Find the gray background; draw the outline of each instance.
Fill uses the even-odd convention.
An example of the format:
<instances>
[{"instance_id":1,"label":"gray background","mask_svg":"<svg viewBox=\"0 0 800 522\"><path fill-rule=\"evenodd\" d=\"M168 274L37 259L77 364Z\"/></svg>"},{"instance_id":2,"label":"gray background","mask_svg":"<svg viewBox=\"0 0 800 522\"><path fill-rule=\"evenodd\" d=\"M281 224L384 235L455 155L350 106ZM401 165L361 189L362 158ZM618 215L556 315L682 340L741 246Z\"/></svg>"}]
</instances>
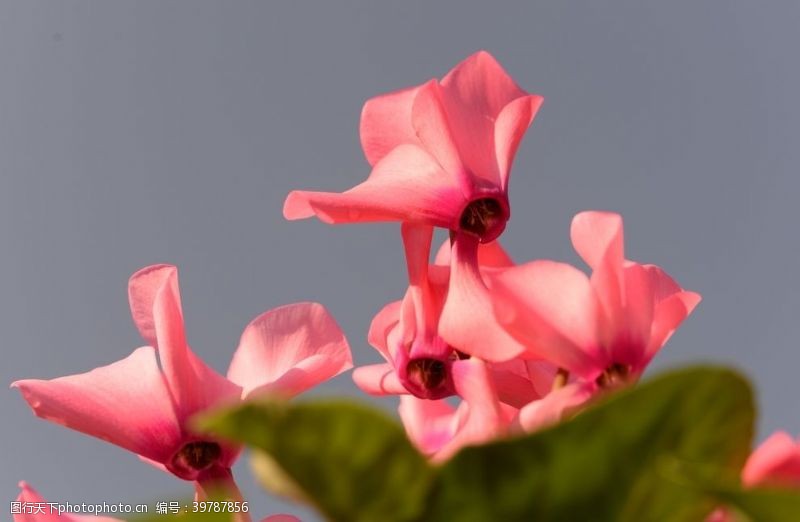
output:
<instances>
[{"instance_id":1,"label":"gray background","mask_svg":"<svg viewBox=\"0 0 800 522\"><path fill-rule=\"evenodd\" d=\"M584 208L609 209L624 213L629 258L661 264L686 287L702 292L705 300L653 365L660 368L696 361L718 361L743 368L756 382L761 409L759 437L779 427L798 433L800 287L798 234L800 78L798 63L800 4L793 2L488 2L317 2L41 2L13 0L0 5L0 331L3 353L0 382L77 373L120 359L142 343L129 318L124 285L131 272L154 261L179 264L189 340L197 353L223 372L245 324L262 310L296 300L318 300L330 308L347 332L359 364L380 360L364 340L367 326L380 305L403 294L405 273L396 224L332 228L315 221L288 223L281 216L282 201L290 188L346 189L369 173L359 147L357 128L361 105L369 96L439 76L476 49L490 49L524 89L544 95L546 102L518 153L511 184L513 216L503 242L518 261L546 257L578 262L567 239L571 215ZM13 499L18 479L30 480L49 499L72 501L146 501L189 494L189 487L117 448L34 418L16 391L2 393L1 498ZM242 487L259 517L285 507L257 490L242 460L238 469ZM317 393L356 395L348 374L321 388Z\"/></svg>"}]
</instances>

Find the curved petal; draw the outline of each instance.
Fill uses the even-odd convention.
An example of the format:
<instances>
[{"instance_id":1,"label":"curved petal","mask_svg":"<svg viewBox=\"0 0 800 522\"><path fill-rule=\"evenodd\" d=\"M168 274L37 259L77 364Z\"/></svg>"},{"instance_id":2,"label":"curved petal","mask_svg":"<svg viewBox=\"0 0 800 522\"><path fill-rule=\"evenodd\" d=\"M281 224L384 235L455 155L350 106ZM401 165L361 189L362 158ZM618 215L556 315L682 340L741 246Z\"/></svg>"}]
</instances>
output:
<instances>
[{"instance_id":1,"label":"curved petal","mask_svg":"<svg viewBox=\"0 0 800 522\"><path fill-rule=\"evenodd\" d=\"M492 279L495 316L500 324L516 339L526 347L528 355L550 361L554 364L589 379L594 379L605 366L604 353L600 347L597 335L597 302L589 280L584 273L567 264L541 260L527 263L498 272Z\"/></svg>"},{"instance_id":2,"label":"curved petal","mask_svg":"<svg viewBox=\"0 0 800 522\"><path fill-rule=\"evenodd\" d=\"M376 348L387 361L391 361L394 357L390 352L388 344L388 338L391 331L396 328L400 320L401 306L403 301L395 301L386 305L376 314L371 323L368 333L368 341L370 345Z\"/></svg>"},{"instance_id":3,"label":"curved petal","mask_svg":"<svg viewBox=\"0 0 800 522\"><path fill-rule=\"evenodd\" d=\"M405 394L409 393L400 381L393 365L387 363L357 367L353 372L353 379L356 385L364 392L375 396Z\"/></svg>"},{"instance_id":4,"label":"curved petal","mask_svg":"<svg viewBox=\"0 0 800 522\"><path fill-rule=\"evenodd\" d=\"M478 263L480 267L502 268L515 265L512 259L502 246L498 239L487 243L481 243L478 248ZM451 262L451 252L452 246L450 240L445 240L439 249L434 259L434 264L436 265L449 267Z\"/></svg>"},{"instance_id":5,"label":"curved petal","mask_svg":"<svg viewBox=\"0 0 800 522\"><path fill-rule=\"evenodd\" d=\"M509 335L495 320L492 304L493 298L479 272L477 257L478 239L468 234L459 234L455 239L448 295L439 322L439 334L448 343L460 351L485 360L496 362L509 360L525 352L526 348Z\"/></svg>"},{"instance_id":6,"label":"curved petal","mask_svg":"<svg viewBox=\"0 0 800 522\"><path fill-rule=\"evenodd\" d=\"M454 174L461 184L465 195L469 193L471 187L470 176L461 161L459 151L454 141L443 102L441 88L437 80L431 80L422 86L415 97L412 109L412 123L417 136L425 149L434 157L445 171Z\"/></svg>"},{"instance_id":7,"label":"curved petal","mask_svg":"<svg viewBox=\"0 0 800 522\"><path fill-rule=\"evenodd\" d=\"M479 51L463 61L447 74L441 83L444 103L452 132L463 162L476 177L491 185L502 186L495 154L495 135L494 124L504 107L514 100L528 94L520 89L494 58L486 51Z\"/></svg>"},{"instance_id":8,"label":"curved petal","mask_svg":"<svg viewBox=\"0 0 800 522\"><path fill-rule=\"evenodd\" d=\"M462 209L467 202L452 176L443 171L435 159L419 147L412 145L399 145L375 165L373 172L367 180L344 193L293 191L287 196L283 211L286 218L291 220L307 218L315 215L321 220L329 224L388 221L407 221L428 224L445 228L453 228L457 223Z\"/></svg>"},{"instance_id":9,"label":"curved petal","mask_svg":"<svg viewBox=\"0 0 800 522\"><path fill-rule=\"evenodd\" d=\"M267 385L269 390L293 396L352 367L352 359L349 346L345 337L335 320L321 304L305 302L280 307L269 311L256 318L245 328L238 348L233 357L228 373L228 378L242 387L245 396Z\"/></svg>"},{"instance_id":10,"label":"curved petal","mask_svg":"<svg viewBox=\"0 0 800 522\"><path fill-rule=\"evenodd\" d=\"M436 453L452 439L454 432L454 424L455 408L445 400L435 400L421 399L411 395L402 395L398 411L402 422L409 438L416 447L423 453L427 455L432 455Z\"/></svg>"},{"instance_id":11,"label":"curved petal","mask_svg":"<svg viewBox=\"0 0 800 522\"><path fill-rule=\"evenodd\" d=\"M629 365L635 367L641 363L646 354L652 327L654 312L654 291L650 275L646 269L640 265L633 263L623 269L623 287L625 291L624 310L621 322L613 327L613 340L608 348L610 360L614 363Z\"/></svg>"},{"instance_id":12,"label":"curved petal","mask_svg":"<svg viewBox=\"0 0 800 522\"><path fill-rule=\"evenodd\" d=\"M12 383L12 387L18 388L36 415L50 421L101 439L158 462L166 462L181 440L181 431L165 381L157 365L154 348L142 347L123 360L98 368L86 373L47 380L23 380Z\"/></svg>"},{"instance_id":13,"label":"curved petal","mask_svg":"<svg viewBox=\"0 0 800 522\"><path fill-rule=\"evenodd\" d=\"M529 404L522 408L519 413L518 421L524 432L531 432L539 430L557 423L566 415L568 415L591 399L597 388L594 383L582 382L575 382L553 391L545 397Z\"/></svg>"},{"instance_id":14,"label":"curved petal","mask_svg":"<svg viewBox=\"0 0 800 522\"><path fill-rule=\"evenodd\" d=\"M648 346L646 352L646 362L649 362L667 341L683 321L693 310L701 300L701 296L695 292L687 291L682 291L671 295L657 304L654 309L652 329Z\"/></svg>"},{"instance_id":15,"label":"curved petal","mask_svg":"<svg viewBox=\"0 0 800 522\"><path fill-rule=\"evenodd\" d=\"M488 364L499 400L516 408L520 408L543 396L538 390L536 384L531 380L531 376L526 363L528 362L521 359L514 359L505 362Z\"/></svg>"},{"instance_id":16,"label":"curved petal","mask_svg":"<svg viewBox=\"0 0 800 522\"><path fill-rule=\"evenodd\" d=\"M486 363L476 358L454 362L452 366L453 381L457 392L463 399L462 408L466 405L467 410L454 436L434 457L437 461L446 460L463 447L488 441L504 433L509 424L510 419L506 411L502 407L499 401Z\"/></svg>"},{"instance_id":17,"label":"curved petal","mask_svg":"<svg viewBox=\"0 0 800 522\"><path fill-rule=\"evenodd\" d=\"M396 147L402 144L420 144L419 140L412 125L412 106L420 86L414 86L372 98L367 101L363 107L360 122L360 137L363 150L369 164L373 166Z\"/></svg>"},{"instance_id":18,"label":"curved petal","mask_svg":"<svg viewBox=\"0 0 800 522\"><path fill-rule=\"evenodd\" d=\"M794 487L800 486L800 445L786 432L779 431L773 434L756 449L747 460L742 472L743 484L750 487L761 484L780 485Z\"/></svg>"},{"instance_id":19,"label":"curved petal","mask_svg":"<svg viewBox=\"0 0 800 522\"><path fill-rule=\"evenodd\" d=\"M190 416L222 401L229 400L240 395L239 387L228 381L207 365L191 351L186 341L180 295L177 268L171 265L152 265L136 272L129 280L129 297L133 319L146 341L156 348L166 380L174 401L178 418L181 423Z\"/></svg>"},{"instance_id":20,"label":"curved petal","mask_svg":"<svg viewBox=\"0 0 800 522\"><path fill-rule=\"evenodd\" d=\"M501 185L504 191L508 189L508 181L511 168L517 150L522 138L530 125L543 102L543 97L536 95L529 95L517 98L503 107L495 122L494 131L495 154L497 159Z\"/></svg>"}]
</instances>

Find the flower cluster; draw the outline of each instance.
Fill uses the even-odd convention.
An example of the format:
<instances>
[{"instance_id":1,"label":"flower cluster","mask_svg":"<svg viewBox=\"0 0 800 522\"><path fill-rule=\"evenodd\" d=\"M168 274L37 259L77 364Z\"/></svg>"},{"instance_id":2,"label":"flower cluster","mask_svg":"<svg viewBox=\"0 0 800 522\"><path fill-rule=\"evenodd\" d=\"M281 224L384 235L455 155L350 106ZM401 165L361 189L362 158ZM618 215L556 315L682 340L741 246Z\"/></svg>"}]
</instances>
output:
<instances>
[{"instance_id":1,"label":"flower cluster","mask_svg":"<svg viewBox=\"0 0 800 522\"><path fill-rule=\"evenodd\" d=\"M577 413L596 397L636 382L665 343L701 300L699 294L684 289L660 267L626 258L623 223L618 213L583 211L573 218L569 237L589 272L562 262L541 259L516 264L498 242L512 214L508 196L510 171L517 148L543 101L519 87L490 54L478 51L440 78L370 99L363 108L360 125L361 143L372 172L365 181L341 193L294 191L286 199L283 211L288 220L316 217L327 223L399 222L409 284L401 299L386 304L372 320L367 339L386 362L358 367L352 375L357 386L370 395L399 395L399 415L412 442L434 461L446 460L462 447L510 434L533 432ZM128 449L147 462L195 485L198 498L206 498L211 488L223 487L231 498L239 495L230 469L242 448L194 431L189 419L209 409L269 393L291 397L352 367L349 345L334 320L319 303L297 303L266 312L247 325L226 376L219 375L192 352L185 337L176 267L157 264L133 274L128 287L133 319L147 345L123 360L84 374L48 380L22 380L14 383L36 415ZM777 435L754 454L744 472L745 485L774 480L797 483L800 472L797 445L784 435ZM449 239L432 255L435 227L449 230ZM36 495L25 485L23 495ZM723 521L725 512L713 515Z\"/></svg>"}]
</instances>

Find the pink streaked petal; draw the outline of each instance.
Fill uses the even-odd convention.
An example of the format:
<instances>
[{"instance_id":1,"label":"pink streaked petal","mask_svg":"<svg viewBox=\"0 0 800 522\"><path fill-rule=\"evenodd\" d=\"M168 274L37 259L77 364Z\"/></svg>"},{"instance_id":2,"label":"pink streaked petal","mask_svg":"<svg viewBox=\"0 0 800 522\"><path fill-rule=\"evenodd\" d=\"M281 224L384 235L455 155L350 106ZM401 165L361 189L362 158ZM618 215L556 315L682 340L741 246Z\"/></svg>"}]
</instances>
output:
<instances>
[{"instance_id":1,"label":"pink streaked petal","mask_svg":"<svg viewBox=\"0 0 800 522\"><path fill-rule=\"evenodd\" d=\"M653 289L655 303L659 302L675 293L682 291L682 288L661 268L655 265L648 264L641 265L647 272L651 279L651 285Z\"/></svg>"},{"instance_id":2,"label":"pink streaked petal","mask_svg":"<svg viewBox=\"0 0 800 522\"><path fill-rule=\"evenodd\" d=\"M62 514L59 516L57 512L52 512L49 504L38 492L25 482L21 481L18 485L21 490L16 500L19 502L30 504L44 504L43 513L29 513L14 514L13 521L16 522L87 522L91 521L98 522L124 522L120 519L95 515Z\"/></svg>"},{"instance_id":3,"label":"pink streaked petal","mask_svg":"<svg viewBox=\"0 0 800 522\"><path fill-rule=\"evenodd\" d=\"M443 99L455 141L458 145L462 160L475 176L494 186L503 186L495 157L494 138L494 124L504 107L515 99L525 96L526 92L519 88L493 57L485 51L479 51L458 64L442 81Z\"/></svg>"},{"instance_id":4,"label":"pink streaked petal","mask_svg":"<svg viewBox=\"0 0 800 522\"><path fill-rule=\"evenodd\" d=\"M636 366L640 364L645 355L651 333L654 311L654 291L650 275L645 268L637 264L633 264L626 267L623 272L625 293L624 310L620 323L606 326L612 331L610 335L613 341L610 345L609 355L612 362Z\"/></svg>"},{"instance_id":5,"label":"pink streaked petal","mask_svg":"<svg viewBox=\"0 0 800 522\"><path fill-rule=\"evenodd\" d=\"M434 400L420 399L411 395L404 395L400 397L399 414L408 436L411 441L421 452L427 455L432 455L437 452L452 439L454 432L454 421L455 408L443 400Z\"/></svg>"},{"instance_id":6,"label":"pink streaked petal","mask_svg":"<svg viewBox=\"0 0 800 522\"><path fill-rule=\"evenodd\" d=\"M370 177L362 183L343 193L293 191L288 195L284 205L284 217L291 220L307 218L315 215L324 222L331 224L363 222L396 221L409 221L447 228L455 227L461 212L467 202L453 177L441 169L435 159L422 149L413 145L399 145L376 164Z\"/></svg>"},{"instance_id":7,"label":"pink streaked petal","mask_svg":"<svg viewBox=\"0 0 800 522\"><path fill-rule=\"evenodd\" d=\"M441 88L437 80L431 80L420 88L414 101L412 111L412 123L415 131L424 148L435 158L445 171L456 174L457 179L461 182L465 194L469 192L471 188L470 178L461 161L459 151L454 141L443 102Z\"/></svg>"},{"instance_id":8,"label":"pink streaked petal","mask_svg":"<svg viewBox=\"0 0 800 522\"><path fill-rule=\"evenodd\" d=\"M529 95L515 99L506 105L499 114L494 126L494 133L495 153L499 171L501 186L504 190L508 190L508 179L513 161L520 142L543 102L543 97L536 95Z\"/></svg>"},{"instance_id":9,"label":"pink streaked petal","mask_svg":"<svg viewBox=\"0 0 800 522\"><path fill-rule=\"evenodd\" d=\"M493 277L493 291L496 317L502 326L521 343L526 346L528 355L545 360L592 380L604 366L604 352L598 347L597 330L597 312L598 304L589 280L584 273L568 264L543 260L538 260L504 270Z\"/></svg>"},{"instance_id":10,"label":"pink streaked petal","mask_svg":"<svg viewBox=\"0 0 800 522\"><path fill-rule=\"evenodd\" d=\"M607 258L621 268L624 260L623 226L622 217L617 213L598 211L585 211L578 214L573 218L570 231L573 247L590 268L595 269Z\"/></svg>"},{"instance_id":11,"label":"pink streaked petal","mask_svg":"<svg viewBox=\"0 0 800 522\"><path fill-rule=\"evenodd\" d=\"M701 300L701 295L690 291L680 291L660 301L654 309L652 329L646 353L646 361L649 361L663 347L674 332L693 310Z\"/></svg>"},{"instance_id":12,"label":"pink streaked petal","mask_svg":"<svg viewBox=\"0 0 800 522\"><path fill-rule=\"evenodd\" d=\"M525 432L533 432L557 423L566 415L568 415L591 399L597 389L594 383L582 382L575 382L553 391L545 397L529 404L520 410L518 420L520 425Z\"/></svg>"},{"instance_id":13,"label":"pink streaked petal","mask_svg":"<svg viewBox=\"0 0 800 522\"><path fill-rule=\"evenodd\" d=\"M393 360L393 356L390 352L388 344L389 333L397 326L400 320L401 307L402 301L396 301L386 305L373 319L370 325L368 336L368 340L369 344L378 350L388 362Z\"/></svg>"},{"instance_id":14,"label":"pink streaked petal","mask_svg":"<svg viewBox=\"0 0 800 522\"><path fill-rule=\"evenodd\" d=\"M320 303L305 302L280 307L269 311L256 318L245 328L238 348L233 357L228 373L228 378L242 387L245 396L265 386L271 391L291 395L298 394L352 367L352 359L348 343L336 321Z\"/></svg>"},{"instance_id":15,"label":"pink streaked petal","mask_svg":"<svg viewBox=\"0 0 800 522\"><path fill-rule=\"evenodd\" d=\"M498 362L512 359L524 352L526 348L515 340L496 322L492 306L492 297L480 274L477 260L478 238L468 234L458 234L454 243L449 289L439 323L439 334L448 343L460 351L488 361Z\"/></svg>"},{"instance_id":16,"label":"pink streaked petal","mask_svg":"<svg viewBox=\"0 0 800 522\"><path fill-rule=\"evenodd\" d=\"M780 431L773 434L756 449L747 460L742 472L742 478L744 485L750 487L765 484L779 486L800 487L800 443L792 438L787 432Z\"/></svg>"},{"instance_id":17,"label":"pink streaked petal","mask_svg":"<svg viewBox=\"0 0 800 522\"><path fill-rule=\"evenodd\" d=\"M463 399L462 408L466 405L467 410L461 421L453 438L435 455L434 460L441 461L448 459L456 452L465 446L479 444L493 439L501 435L506 431L509 421L508 409L501 406L495 389L489 369L485 362L478 359L474 358L467 360L462 360L454 362L451 370L456 391Z\"/></svg>"},{"instance_id":18,"label":"pink streaked petal","mask_svg":"<svg viewBox=\"0 0 800 522\"><path fill-rule=\"evenodd\" d=\"M162 288L172 280L177 284L177 269L174 265L158 264L145 267L134 273L129 280L128 291L130 307L133 320L141 335L148 345L156 347L158 343L156 337L156 331L154 313L154 306L158 295ZM180 315L180 295L175 295L178 310Z\"/></svg>"},{"instance_id":19,"label":"pink streaked petal","mask_svg":"<svg viewBox=\"0 0 800 522\"><path fill-rule=\"evenodd\" d=\"M500 244L499 240L495 240L487 243L481 243L478 248L478 263L481 268L501 268L513 266L514 262L510 256ZM437 253L434 260L434 265L449 267L451 262L451 252L452 248L450 240L445 240L442 244Z\"/></svg>"},{"instance_id":20,"label":"pink streaked petal","mask_svg":"<svg viewBox=\"0 0 800 522\"><path fill-rule=\"evenodd\" d=\"M497 363L489 363L493 381L500 401L516 408L520 408L533 401L542 397L535 384L531 380L526 361L519 359L513 359L509 361Z\"/></svg>"},{"instance_id":21,"label":"pink streaked petal","mask_svg":"<svg viewBox=\"0 0 800 522\"><path fill-rule=\"evenodd\" d=\"M421 144L412 125L412 106L420 86L415 86L382 95L369 99L365 104L362 110L360 124L360 134L361 142L367 161L373 166L396 147L402 144Z\"/></svg>"},{"instance_id":22,"label":"pink streaked petal","mask_svg":"<svg viewBox=\"0 0 800 522\"><path fill-rule=\"evenodd\" d=\"M356 385L363 391L368 394L377 396L388 395L407 394L408 391L399 380L393 365L388 363L358 367L353 372L353 379Z\"/></svg>"},{"instance_id":23,"label":"pink streaked petal","mask_svg":"<svg viewBox=\"0 0 800 522\"><path fill-rule=\"evenodd\" d=\"M141 347L123 360L98 368L86 373L47 380L23 380L13 383L12 387L18 388L37 416L109 442L156 461L163 462L168 459L181 440L181 431L166 384L157 364L154 349L150 347Z\"/></svg>"}]
</instances>

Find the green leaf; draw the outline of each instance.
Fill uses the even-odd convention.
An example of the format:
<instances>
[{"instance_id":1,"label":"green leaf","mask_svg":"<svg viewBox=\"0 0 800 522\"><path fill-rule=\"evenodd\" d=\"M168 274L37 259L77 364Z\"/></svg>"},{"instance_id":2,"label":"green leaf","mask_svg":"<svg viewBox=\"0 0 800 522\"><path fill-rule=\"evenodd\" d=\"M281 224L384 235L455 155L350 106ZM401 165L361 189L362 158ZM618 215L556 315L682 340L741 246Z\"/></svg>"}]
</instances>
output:
<instances>
[{"instance_id":1,"label":"green leaf","mask_svg":"<svg viewBox=\"0 0 800 522\"><path fill-rule=\"evenodd\" d=\"M265 462L261 455L254 468L263 470L261 480L273 490L297 491L332 520L352 522L361 521L416 521L422 512L435 471L409 442L402 427L382 413L360 405L343 402L295 403L268 402L247 404L205 419L200 425L224 437L247 444L264 452L271 457Z\"/></svg>"},{"instance_id":2,"label":"green leaf","mask_svg":"<svg viewBox=\"0 0 800 522\"><path fill-rule=\"evenodd\" d=\"M616 395L600 405L590 408L570 421L533 435L463 450L442 468L438 489L432 493L427 520L475 520L598 521L699 520L715 506L707 496L686 489L665 478L664 469L671 457L690 462L711 463L736 475L749 452L754 414L751 392L745 380L733 371L710 368L697 368L670 374Z\"/></svg>"}]
</instances>

